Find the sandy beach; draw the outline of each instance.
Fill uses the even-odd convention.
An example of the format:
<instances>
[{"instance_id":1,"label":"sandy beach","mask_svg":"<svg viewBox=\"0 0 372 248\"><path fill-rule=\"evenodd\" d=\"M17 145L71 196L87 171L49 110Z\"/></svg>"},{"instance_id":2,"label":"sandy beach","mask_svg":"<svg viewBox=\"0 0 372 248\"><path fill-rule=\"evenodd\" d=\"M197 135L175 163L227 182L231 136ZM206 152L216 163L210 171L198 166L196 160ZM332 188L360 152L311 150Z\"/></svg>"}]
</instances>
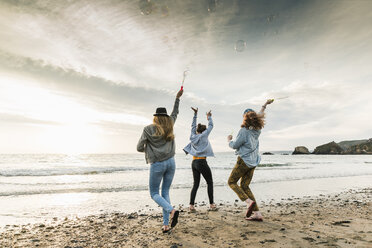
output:
<instances>
[{"instance_id":1,"label":"sandy beach","mask_svg":"<svg viewBox=\"0 0 372 248\"><path fill-rule=\"evenodd\" d=\"M7 225L0 235L0 247L62 247L67 248L90 247L372 247L372 188L361 190L350 190L339 194L321 195L316 197L288 198L277 201L262 202L260 206L265 218L263 222L251 222L244 220L245 207L239 202L231 203L219 203L219 211L209 212L205 204L198 205L198 213L189 213L184 205L178 206L181 210L179 224L168 234L162 234L161 229L161 219L160 209L155 209L144 212L134 212L130 214L116 213L104 214L72 219L56 219L51 223L42 223L34 225Z\"/></svg>"}]
</instances>

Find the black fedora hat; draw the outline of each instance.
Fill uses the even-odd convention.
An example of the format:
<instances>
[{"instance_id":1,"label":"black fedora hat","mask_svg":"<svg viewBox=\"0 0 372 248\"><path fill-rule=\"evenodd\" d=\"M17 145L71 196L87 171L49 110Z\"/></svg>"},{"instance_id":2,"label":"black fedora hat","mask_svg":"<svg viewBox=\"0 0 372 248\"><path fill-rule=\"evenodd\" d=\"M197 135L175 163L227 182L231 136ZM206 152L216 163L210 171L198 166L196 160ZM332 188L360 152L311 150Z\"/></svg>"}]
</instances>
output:
<instances>
[{"instance_id":1,"label":"black fedora hat","mask_svg":"<svg viewBox=\"0 0 372 248\"><path fill-rule=\"evenodd\" d=\"M168 116L166 108L162 107L160 107L156 109L156 114L155 112L154 116Z\"/></svg>"}]
</instances>

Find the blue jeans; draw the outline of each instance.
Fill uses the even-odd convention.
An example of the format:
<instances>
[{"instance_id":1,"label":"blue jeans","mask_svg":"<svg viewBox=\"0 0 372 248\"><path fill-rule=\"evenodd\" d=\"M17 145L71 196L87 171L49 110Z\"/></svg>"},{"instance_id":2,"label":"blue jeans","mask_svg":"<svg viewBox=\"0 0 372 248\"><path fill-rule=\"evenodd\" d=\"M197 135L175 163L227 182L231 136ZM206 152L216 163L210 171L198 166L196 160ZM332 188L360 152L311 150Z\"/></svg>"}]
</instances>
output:
<instances>
[{"instance_id":1,"label":"blue jeans","mask_svg":"<svg viewBox=\"0 0 372 248\"><path fill-rule=\"evenodd\" d=\"M170 203L169 191L175 172L175 161L173 157L164 161L152 163L150 169L150 176L149 180L150 192L151 198L159 205L163 208L163 224L168 226L169 222L169 217L170 213L173 209L173 207ZM161 181L163 181L162 184L161 197L159 191Z\"/></svg>"}]
</instances>

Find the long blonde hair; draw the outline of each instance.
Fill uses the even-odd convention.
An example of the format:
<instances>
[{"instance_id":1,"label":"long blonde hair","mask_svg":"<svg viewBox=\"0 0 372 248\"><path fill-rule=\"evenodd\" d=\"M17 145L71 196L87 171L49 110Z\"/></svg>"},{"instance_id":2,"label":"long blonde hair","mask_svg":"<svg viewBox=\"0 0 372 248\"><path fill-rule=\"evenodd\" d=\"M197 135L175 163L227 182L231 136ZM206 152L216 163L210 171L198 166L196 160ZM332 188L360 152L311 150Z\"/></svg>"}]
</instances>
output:
<instances>
[{"instance_id":1,"label":"long blonde hair","mask_svg":"<svg viewBox=\"0 0 372 248\"><path fill-rule=\"evenodd\" d=\"M170 141L174 140L173 127L174 124L172 118L168 116L154 116L153 123L155 125L156 129L155 135L158 136L162 136L166 141Z\"/></svg>"}]
</instances>

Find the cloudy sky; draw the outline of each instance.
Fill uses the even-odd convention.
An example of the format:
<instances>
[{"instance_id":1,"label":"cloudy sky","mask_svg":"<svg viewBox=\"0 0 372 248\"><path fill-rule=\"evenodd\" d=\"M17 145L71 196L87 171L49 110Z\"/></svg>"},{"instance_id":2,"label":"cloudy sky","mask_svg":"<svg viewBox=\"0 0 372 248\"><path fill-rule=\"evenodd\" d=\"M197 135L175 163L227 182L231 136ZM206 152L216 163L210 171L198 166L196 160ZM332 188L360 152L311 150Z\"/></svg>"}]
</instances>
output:
<instances>
[{"instance_id":1,"label":"cloudy sky","mask_svg":"<svg viewBox=\"0 0 372 248\"><path fill-rule=\"evenodd\" d=\"M258 110L267 98L289 97L275 102L267 108L267 123L261 137L261 150L292 150L295 146L304 145L311 149L326 142L368 138L372 137L371 113L372 107L372 1L364 0L347 1L337 0L333 1L195 0L154 0L150 2L134 0L74 0L58 1L36 0L0 0L0 153L133 153L144 126L152 122L152 115L157 106L166 106L170 112L185 69L191 70L185 82L185 93L181 100L180 113L175 128L178 153L187 144L192 116L191 106L200 108L200 122L206 122L204 113L211 108L216 126L210 138L215 151L227 151L226 135L238 132L244 108L250 107Z\"/></svg>"}]
</instances>

